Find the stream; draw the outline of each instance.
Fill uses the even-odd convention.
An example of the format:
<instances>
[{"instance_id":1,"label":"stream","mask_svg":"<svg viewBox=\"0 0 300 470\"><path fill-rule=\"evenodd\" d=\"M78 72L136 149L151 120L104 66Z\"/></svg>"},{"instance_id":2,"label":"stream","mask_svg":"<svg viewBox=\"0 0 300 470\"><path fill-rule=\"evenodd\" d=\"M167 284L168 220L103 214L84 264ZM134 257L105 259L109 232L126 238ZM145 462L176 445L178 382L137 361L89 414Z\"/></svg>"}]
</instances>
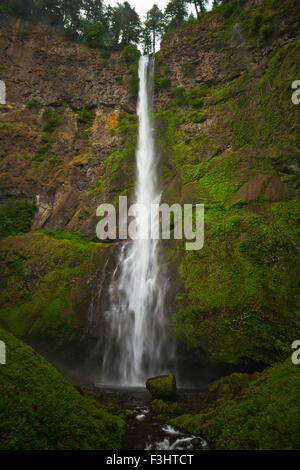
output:
<instances>
[{"instance_id":1,"label":"stream","mask_svg":"<svg viewBox=\"0 0 300 470\"><path fill-rule=\"evenodd\" d=\"M122 446L123 450L190 450L194 451L199 450L209 450L208 443L201 437L184 433L170 425L156 419L151 409L151 396L149 392L143 388L128 388L120 389L114 387L97 390L100 399L118 404L124 409L128 409L133 411L132 417L128 420L128 424Z\"/></svg>"}]
</instances>

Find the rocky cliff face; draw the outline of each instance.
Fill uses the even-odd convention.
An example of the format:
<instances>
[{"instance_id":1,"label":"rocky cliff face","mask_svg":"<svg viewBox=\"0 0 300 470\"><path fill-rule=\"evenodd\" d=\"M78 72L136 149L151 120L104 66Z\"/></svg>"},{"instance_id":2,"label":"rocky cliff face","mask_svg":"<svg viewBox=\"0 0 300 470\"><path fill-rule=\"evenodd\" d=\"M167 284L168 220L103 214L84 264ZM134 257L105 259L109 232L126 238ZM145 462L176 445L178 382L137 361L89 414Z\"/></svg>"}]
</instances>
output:
<instances>
[{"instance_id":1,"label":"rocky cliff face","mask_svg":"<svg viewBox=\"0 0 300 470\"><path fill-rule=\"evenodd\" d=\"M0 204L5 208L10 201L32 201L37 207L30 229L36 234L2 239L1 245L1 324L36 347L65 371L72 368L78 380L77 370L84 370L83 365L103 332L101 328L101 316L105 308L105 293L101 296L101 288L109 277L114 265L113 260L104 273L103 268L115 250L109 246L87 242L96 238L96 209L102 202L111 202L120 194L126 194L133 187L134 173L134 154L136 127L135 104L128 87L128 68L120 52L111 52L109 59L102 57L100 52L65 40L62 31L9 18L0 18L1 79L6 83L7 103L0 106ZM18 214L18 205L14 225L22 224L23 212ZM79 232L85 236L67 236L68 232ZM128 130L125 137L123 128L128 124ZM36 233L40 229L52 231ZM97 305L92 304L96 297Z\"/></svg>"},{"instance_id":2,"label":"rocky cliff face","mask_svg":"<svg viewBox=\"0 0 300 470\"><path fill-rule=\"evenodd\" d=\"M173 328L183 346L202 362L208 358L213 362L258 368L262 364L269 364L290 356L290 345L299 331L300 321L298 308L300 244L299 233L299 143L299 108L292 103L291 83L299 77L299 5L293 1L278 5L269 1L232 2L219 10L166 35L161 46L156 74L157 84L164 83L163 77L170 77L169 88L159 88L156 97L156 116L158 140L163 162L164 199L168 202L205 203L205 246L200 252L186 252L182 243L167 244L168 261L176 291L176 299L172 314Z\"/></svg>"},{"instance_id":3,"label":"rocky cliff face","mask_svg":"<svg viewBox=\"0 0 300 470\"><path fill-rule=\"evenodd\" d=\"M97 186L107 175L104 163L112 150L118 149L122 141L118 135L112 135L111 130L116 127L123 113L135 113L135 103L130 96L127 84L128 68L119 53L112 53L108 59L101 57L101 53L65 40L61 33L44 25L35 25L2 17L0 22L1 78L7 85L7 106L1 106L1 160L0 164L1 180L0 198L2 203L12 197L17 198L28 197L37 204L38 208L33 225L33 229L46 227L53 229L63 227L71 231L80 231L90 238L95 236L95 209L104 199L111 200L114 188L107 184L107 198L103 191L99 192ZM117 185L117 191L122 190L122 184Z\"/></svg>"},{"instance_id":4,"label":"rocky cliff face","mask_svg":"<svg viewBox=\"0 0 300 470\"><path fill-rule=\"evenodd\" d=\"M156 61L155 117L158 147L162 162L161 175L164 202L205 203L205 244L202 251L185 252L184 242L167 242L164 250L172 288L169 306L172 330L178 338L180 349L178 360L201 364L226 365L231 368L254 370L290 356L290 345L300 329L299 306L299 209L300 167L299 108L291 102L291 83L300 77L299 6L294 0L278 5L271 1L250 0L246 2L230 2L230 6L204 16L200 21L186 24L165 37ZM114 256L114 248L91 242L73 233L79 232L90 240L95 238L95 209L101 202L114 202L120 194L132 194L134 182L134 153L136 134L135 102L128 88L128 69L121 55L113 52L107 62L100 53L66 41L48 28L11 21L1 23L1 79L7 83L8 101L1 109L0 201L4 203L12 198L22 199L28 197L38 205L31 230L45 229L38 233L2 240L1 264L4 282L0 322L23 338L30 338L46 324L39 342L59 337L57 330L64 331L59 340L64 349L86 325L89 337L102 337L101 320L105 308L106 288L98 290L96 321L90 322L88 314L96 286L107 282L113 262L106 263L108 256ZM38 261L47 257L49 249L49 261L41 273Z\"/></svg>"}]
</instances>

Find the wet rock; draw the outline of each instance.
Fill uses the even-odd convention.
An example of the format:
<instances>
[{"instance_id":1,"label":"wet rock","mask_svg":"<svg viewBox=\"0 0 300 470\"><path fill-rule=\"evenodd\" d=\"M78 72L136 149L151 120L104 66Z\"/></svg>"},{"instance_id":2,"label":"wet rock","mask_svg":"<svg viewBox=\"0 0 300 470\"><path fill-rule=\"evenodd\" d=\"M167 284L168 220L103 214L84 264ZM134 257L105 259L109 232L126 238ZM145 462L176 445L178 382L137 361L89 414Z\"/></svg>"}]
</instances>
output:
<instances>
[{"instance_id":1,"label":"wet rock","mask_svg":"<svg viewBox=\"0 0 300 470\"><path fill-rule=\"evenodd\" d=\"M271 200L275 201L280 200L284 197L284 187L279 177L271 174L265 173L257 173L238 190L229 203L233 203L239 200L244 200L248 202L261 198L267 200Z\"/></svg>"},{"instance_id":2,"label":"wet rock","mask_svg":"<svg viewBox=\"0 0 300 470\"><path fill-rule=\"evenodd\" d=\"M149 378L146 383L146 387L151 394L153 398L158 399L162 399L173 400L177 398L177 394L176 381L175 377L172 373L168 375Z\"/></svg>"},{"instance_id":3,"label":"wet rock","mask_svg":"<svg viewBox=\"0 0 300 470\"><path fill-rule=\"evenodd\" d=\"M197 449L202 448L202 442L200 438L195 438L191 440L191 445L192 443L193 448Z\"/></svg>"},{"instance_id":4,"label":"wet rock","mask_svg":"<svg viewBox=\"0 0 300 470\"><path fill-rule=\"evenodd\" d=\"M126 409L125 412L125 414L126 418L130 419L134 419L135 417L134 411L130 409Z\"/></svg>"}]
</instances>

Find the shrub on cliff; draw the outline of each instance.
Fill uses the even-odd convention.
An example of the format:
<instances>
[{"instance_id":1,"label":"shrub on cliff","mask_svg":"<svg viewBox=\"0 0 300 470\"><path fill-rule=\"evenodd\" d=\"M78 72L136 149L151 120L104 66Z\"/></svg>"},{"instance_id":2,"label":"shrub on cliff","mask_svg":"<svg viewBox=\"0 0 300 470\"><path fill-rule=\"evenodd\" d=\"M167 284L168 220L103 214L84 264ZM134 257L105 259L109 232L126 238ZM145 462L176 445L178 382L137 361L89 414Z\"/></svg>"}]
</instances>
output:
<instances>
[{"instance_id":1,"label":"shrub on cliff","mask_svg":"<svg viewBox=\"0 0 300 470\"><path fill-rule=\"evenodd\" d=\"M91 48L100 48L104 46L105 36L107 33L105 26L100 22L94 22L82 21L82 39L85 45Z\"/></svg>"},{"instance_id":2,"label":"shrub on cliff","mask_svg":"<svg viewBox=\"0 0 300 470\"><path fill-rule=\"evenodd\" d=\"M16 235L28 232L30 229L33 215L36 210L36 205L28 200L11 200L6 203L0 210L0 238L12 235Z\"/></svg>"},{"instance_id":3,"label":"shrub on cliff","mask_svg":"<svg viewBox=\"0 0 300 470\"><path fill-rule=\"evenodd\" d=\"M141 54L140 53L140 52L136 46L132 44L130 44L124 48L122 52L122 56L124 60L127 65L136 64L138 61Z\"/></svg>"}]
</instances>

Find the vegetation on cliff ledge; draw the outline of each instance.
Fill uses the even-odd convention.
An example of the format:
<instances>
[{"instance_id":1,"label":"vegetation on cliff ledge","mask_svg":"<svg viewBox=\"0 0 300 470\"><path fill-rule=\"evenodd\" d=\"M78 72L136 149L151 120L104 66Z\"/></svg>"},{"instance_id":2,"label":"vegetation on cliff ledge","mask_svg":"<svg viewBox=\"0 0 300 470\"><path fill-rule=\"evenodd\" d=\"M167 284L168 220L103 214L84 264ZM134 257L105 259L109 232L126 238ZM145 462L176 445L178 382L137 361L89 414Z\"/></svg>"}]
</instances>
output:
<instances>
[{"instance_id":1,"label":"vegetation on cliff ledge","mask_svg":"<svg viewBox=\"0 0 300 470\"><path fill-rule=\"evenodd\" d=\"M1 281L0 297L1 301L0 314L0 324L21 338L28 338L35 335L52 338L52 350L58 345L73 342L78 344L86 337L88 325L86 319L89 306L89 298L88 281L93 279L103 263L104 257L103 248L91 243L78 234L65 233L61 231L45 231L38 234L29 234L16 237L9 237L1 241L0 249Z\"/></svg>"},{"instance_id":2,"label":"vegetation on cliff ledge","mask_svg":"<svg viewBox=\"0 0 300 470\"><path fill-rule=\"evenodd\" d=\"M1 238L13 235L18 235L24 233L26 233L30 230L32 222L32 218L36 210L36 205L30 201L26 199L24 200L10 200L0 208L0 238Z\"/></svg>"}]
</instances>

